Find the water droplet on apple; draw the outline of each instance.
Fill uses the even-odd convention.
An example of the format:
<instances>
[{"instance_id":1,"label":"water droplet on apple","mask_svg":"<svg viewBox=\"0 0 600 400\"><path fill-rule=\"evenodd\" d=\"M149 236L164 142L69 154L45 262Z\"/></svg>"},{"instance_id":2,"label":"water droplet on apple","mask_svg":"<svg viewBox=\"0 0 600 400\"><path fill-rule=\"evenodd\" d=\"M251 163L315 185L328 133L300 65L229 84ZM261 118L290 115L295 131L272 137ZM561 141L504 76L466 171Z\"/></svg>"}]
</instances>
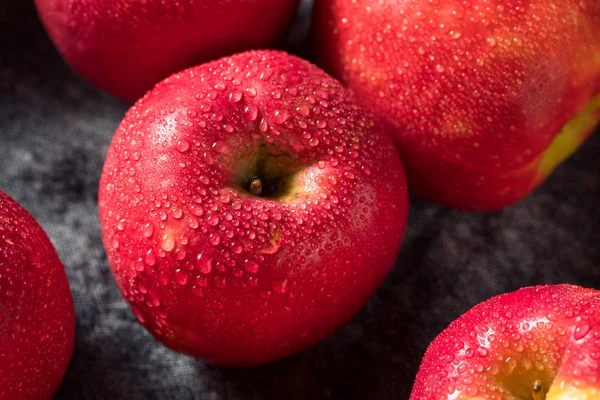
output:
<instances>
[{"instance_id":1,"label":"water droplet on apple","mask_svg":"<svg viewBox=\"0 0 600 400\"><path fill-rule=\"evenodd\" d=\"M175 280L178 284L183 285L187 284L188 279L188 275L185 271L181 270L177 270L175 276Z\"/></svg>"},{"instance_id":2,"label":"water droplet on apple","mask_svg":"<svg viewBox=\"0 0 600 400\"><path fill-rule=\"evenodd\" d=\"M163 235L161 244L161 248L166 252L170 252L174 250L176 242L175 238L172 233L167 233Z\"/></svg>"},{"instance_id":3,"label":"water droplet on apple","mask_svg":"<svg viewBox=\"0 0 600 400\"><path fill-rule=\"evenodd\" d=\"M274 118L274 123L278 125L280 125L284 123L289 119L290 115L290 114L286 109L280 110L279 109L275 111Z\"/></svg>"},{"instance_id":4,"label":"water droplet on apple","mask_svg":"<svg viewBox=\"0 0 600 400\"><path fill-rule=\"evenodd\" d=\"M154 266L156 263L156 258L152 250L153 249L150 249L145 256L144 259L144 260L148 266Z\"/></svg>"},{"instance_id":5,"label":"water droplet on apple","mask_svg":"<svg viewBox=\"0 0 600 400\"><path fill-rule=\"evenodd\" d=\"M207 219L207 223L211 226L216 226L219 222L220 220L218 216L214 214L210 214Z\"/></svg>"},{"instance_id":6,"label":"water droplet on apple","mask_svg":"<svg viewBox=\"0 0 600 400\"><path fill-rule=\"evenodd\" d=\"M30 264L36 269L41 267L41 262L39 258L36 254L32 253L28 256L28 257ZM0 313L0 318L1 316L1 311ZM0 325L2 325L1 322Z\"/></svg>"},{"instance_id":7,"label":"water droplet on apple","mask_svg":"<svg viewBox=\"0 0 600 400\"><path fill-rule=\"evenodd\" d=\"M259 264L256 262L252 260L247 260L245 263L244 267L246 271L250 273L255 274L259 271Z\"/></svg>"},{"instance_id":8,"label":"water droplet on apple","mask_svg":"<svg viewBox=\"0 0 600 400\"><path fill-rule=\"evenodd\" d=\"M221 289L226 288L227 284L227 282L226 277L222 276L216 276L214 279L215 286Z\"/></svg>"},{"instance_id":9,"label":"water droplet on apple","mask_svg":"<svg viewBox=\"0 0 600 400\"><path fill-rule=\"evenodd\" d=\"M190 148L190 144L188 140L182 139L183 140L179 140L176 144L176 148L180 153L184 153L188 151Z\"/></svg>"},{"instance_id":10,"label":"water droplet on apple","mask_svg":"<svg viewBox=\"0 0 600 400\"><path fill-rule=\"evenodd\" d=\"M288 280L286 279L282 279L284 280L279 280L274 282L273 285L273 290L277 293L283 294L287 292L288 290Z\"/></svg>"},{"instance_id":11,"label":"water droplet on apple","mask_svg":"<svg viewBox=\"0 0 600 400\"><path fill-rule=\"evenodd\" d=\"M117 225L117 229L120 231L124 231L126 228L126 220L124 219L122 219L118 221Z\"/></svg>"},{"instance_id":12,"label":"water droplet on apple","mask_svg":"<svg viewBox=\"0 0 600 400\"><path fill-rule=\"evenodd\" d=\"M574 331L574 339L577 340L581 340L586 337L586 335L590 332L591 328L590 324L586 323L582 323L578 325L577 325Z\"/></svg>"},{"instance_id":13,"label":"water droplet on apple","mask_svg":"<svg viewBox=\"0 0 600 400\"><path fill-rule=\"evenodd\" d=\"M221 237L220 237L219 233L212 233L210 237L210 243L215 246L219 245L221 241Z\"/></svg>"},{"instance_id":14,"label":"water droplet on apple","mask_svg":"<svg viewBox=\"0 0 600 400\"><path fill-rule=\"evenodd\" d=\"M254 121L257 119L258 115L258 107L253 104L249 104L245 106L244 111L244 116L246 120L250 121Z\"/></svg>"},{"instance_id":15,"label":"water droplet on apple","mask_svg":"<svg viewBox=\"0 0 600 400\"><path fill-rule=\"evenodd\" d=\"M234 91L236 92L232 92L229 97L230 102L235 103L237 103L241 101L243 97L243 93L240 91Z\"/></svg>"},{"instance_id":16,"label":"water droplet on apple","mask_svg":"<svg viewBox=\"0 0 600 400\"><path fill-rule=\"evenodd\" d=\"M147 238L149 238L153 235L154 231L154 226L151 224L149 223L145 225L143 229L143 236Z\"/></svg>"}]
</instances>

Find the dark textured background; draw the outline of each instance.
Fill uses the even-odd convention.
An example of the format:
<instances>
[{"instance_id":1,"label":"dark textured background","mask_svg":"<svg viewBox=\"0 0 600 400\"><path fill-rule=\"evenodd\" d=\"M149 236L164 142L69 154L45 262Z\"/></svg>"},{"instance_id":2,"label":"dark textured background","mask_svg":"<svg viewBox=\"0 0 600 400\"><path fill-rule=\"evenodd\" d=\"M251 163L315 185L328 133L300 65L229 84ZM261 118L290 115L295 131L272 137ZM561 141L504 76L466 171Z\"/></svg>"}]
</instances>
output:
<instances>
[{"instance_id":1,"label":"dark textured background","mask_svg":"<svg viewBox=\"0 0 600 400\"><path fill-rule=\"evenodd\" d=\"M386 281L359 314L336 334L314 348L265 367L249 369L221 369L170 351L154 341L134 319L112 279L102 245L97 212L97 185L109 141L128 106L91 87L71 72L52 47L35 15L31 0L0 0L0 188L16 199L34 215L48 233L66 267L77 311L77 339L72 361L56 399L198 400L206 399L407 399L419 364L428 343L455 318L475 304L495 294L534 284L570 282L600 289L600 138L597 133L530 198L499 213L473 214L450 210L413 198L409 225L402 251ZM298 47L298 35L292 42Z\"/></svg>"}]
</instances>

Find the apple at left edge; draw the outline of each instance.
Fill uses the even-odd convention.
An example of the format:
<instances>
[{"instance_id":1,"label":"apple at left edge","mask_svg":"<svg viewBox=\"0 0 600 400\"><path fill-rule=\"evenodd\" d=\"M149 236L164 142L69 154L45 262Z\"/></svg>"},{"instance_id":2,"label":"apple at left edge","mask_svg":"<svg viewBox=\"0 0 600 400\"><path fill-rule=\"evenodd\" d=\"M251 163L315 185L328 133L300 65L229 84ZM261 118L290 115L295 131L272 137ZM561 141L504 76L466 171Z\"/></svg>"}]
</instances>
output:
<instances>
[{"instance_id":1,"label":"apple at left edge","mask_svg":"<svg viewBox=\"0 0 600 400\"><path fill-rule=\"evenodd\" d=\"M313 345L344 325L366 302L392 267L402 242L408 210L407 190L402 165L392 142L368 110L361 108L341 84L308 62L282 52L254 51L231 56L178 73L161 82L128 111L110 145L100 182L99 205L103 239L117 283L140 323L168 347L220 365L245 366L268 363Z\"/></svg>"},{"instance_id":2,"label":"apple at left edge","mask_svg":"<svg viewBox=\"0 0 600 400\"><path fill-rule=\"evenodd\" d=\"M278 44L289 28L297 9L299 0L182 0L174 1L152 0L35 0L40 17L52 41L68 64L79 74L100 88L125 101L134 102L155 84L173 73L192 66L240 51L258 48L270 48Z\"/></svg>"},{"instance_id":3,"label":"apple at left edge","mask_svg":"<svg viewBox=\"0 0 600 400\"><path fill-rule=\"evenodd\" d=\"M600 291L567 284L529 287L496 296L475 306L457 319L432 342L426 352L416 378L410 400L600 400Z\"/></svg>"},{"instance_id":4,"label":"apple at left edge","mask_svg":"<svg viewBox=\"0 0 600 400\"><path fill-rule=\"evenodd\" d=\"M73 349L75 336L75 314L72 297L64 268L52 244L43 229L27 211L6 194L0 191L0 400L49 400L59 386L69 363Z\"/></svg>"}]
</instances>

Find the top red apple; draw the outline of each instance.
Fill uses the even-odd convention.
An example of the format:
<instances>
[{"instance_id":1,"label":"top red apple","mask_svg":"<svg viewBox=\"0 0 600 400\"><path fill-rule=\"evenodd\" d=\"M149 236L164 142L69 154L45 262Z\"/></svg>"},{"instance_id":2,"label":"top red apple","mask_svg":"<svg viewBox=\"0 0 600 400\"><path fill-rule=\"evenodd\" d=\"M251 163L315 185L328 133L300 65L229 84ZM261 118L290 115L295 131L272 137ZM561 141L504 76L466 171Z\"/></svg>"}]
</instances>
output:
<instances>
[{"instance_id":1,"label":"top red apple","mask_svg":"<svg viewBox=\"0 0 600 400\"><path fill-rule=\"evenodd\" d=\"M181 0L175 1L149 0L35 0L41 18L53 42L73 69L99 87L124 100L133 101L140 97L155 84L172 73L193 65L246 49L274 46L288 26L297 8L298 0Z\"/></svg>"},{"instance_id":2,"label":"top red apple","mask_svg":"<svg viewBox=\"0 0 600 400\"><path fill-rule=\"evenodd\" d=\"M596 0L322 0L316 2L315 34L320 50L320 57L331 71L358 93L357 98L374 109L395 135L412 189L418 194L450 206L474 210L495 210L521 199L543 181L557 165L571 154L593 130L600 117L600 2Z\"/></svg>"}]
</instances>

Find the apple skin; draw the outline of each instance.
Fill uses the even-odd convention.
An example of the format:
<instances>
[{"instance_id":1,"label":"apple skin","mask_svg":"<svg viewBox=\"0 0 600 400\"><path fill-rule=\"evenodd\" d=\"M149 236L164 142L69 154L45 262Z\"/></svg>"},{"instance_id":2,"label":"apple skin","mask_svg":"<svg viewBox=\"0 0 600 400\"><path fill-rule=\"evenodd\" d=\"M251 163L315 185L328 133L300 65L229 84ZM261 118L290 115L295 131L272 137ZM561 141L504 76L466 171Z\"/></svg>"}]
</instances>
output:
<instances>
[{"instance_id":1,"label":"apple skin","mask_svg":"<svg viewBox=\"0 0 600 400\"><path fill-rule=\"evenodd\" d=\"M58 387L67 368L73 350L75 334L75 316L72 296L64 269L53 246L45 233L32 216L7 195L0 191L0 400L35 400L50 399Z\"/></svg>"},{"instance_id":2,"label":"apple skin","mask_svg":"<svg viewBox=\"0 0 600 400\"><path fill-rule=\"evenodd\" d=\"M534 382L539 379L542 384L537 399L555 400L597 400L600 396L600 291L569 285L550 285L525 288L514 292L494 297L476 306L457 319L432 342L425 355L417 376L410 400L493 400L536 399L532 395Z\"/></svg>"},{"instance_id":3,"label":"apple skin","mask_svg":"<svg viewBox=\"0 0 600 400\"><path fill-rule=\"evenodd\" d=\"M37 9L51 39L63 57L74 70L94 84L115 96L129 102L135 101L155 84L173 73L194 65L239 51L257 48L267 48L276 45L288 28L296 11L299 0L180 0L176 1L148 0L35 0Z\"/></svg>"},{"instance_id":4,"label":"apple skin","mask_svg":"<svg viewBox=\"0 0 600 400\"><path fill-rule=\"evenodd\" d=\"M471 0L316 0L313 33L319 59L326 69L356 92L356 96L386 122L398 146L412 193L451 207L479 211L497 210L523 198L537 186L592 133L600 118L600 3L596 0Z\"/></svg>"},{"instance_id":5,"label":"apple skin","mask_svg":"<svg viewBox=\"0 0 600 400\"><path fill-rule=\"evenodd\" d=\"M158 339L171 348L221 365L240 366L264 364L311 346L339 328L359 310L382 281L394 261L402 241L408 209L407 189L402 166L392 141L368 111L359 107L350 93L340 83L306 61L282 52L254 51L225 58L178 73L160 83L129 110L111 142L100 181L99 206L103 239L116 281L139 321ZM261 164L258 175L287 181L286 189L271 198L251 195L243 184Z\"/></svg>"}]
</instances>

